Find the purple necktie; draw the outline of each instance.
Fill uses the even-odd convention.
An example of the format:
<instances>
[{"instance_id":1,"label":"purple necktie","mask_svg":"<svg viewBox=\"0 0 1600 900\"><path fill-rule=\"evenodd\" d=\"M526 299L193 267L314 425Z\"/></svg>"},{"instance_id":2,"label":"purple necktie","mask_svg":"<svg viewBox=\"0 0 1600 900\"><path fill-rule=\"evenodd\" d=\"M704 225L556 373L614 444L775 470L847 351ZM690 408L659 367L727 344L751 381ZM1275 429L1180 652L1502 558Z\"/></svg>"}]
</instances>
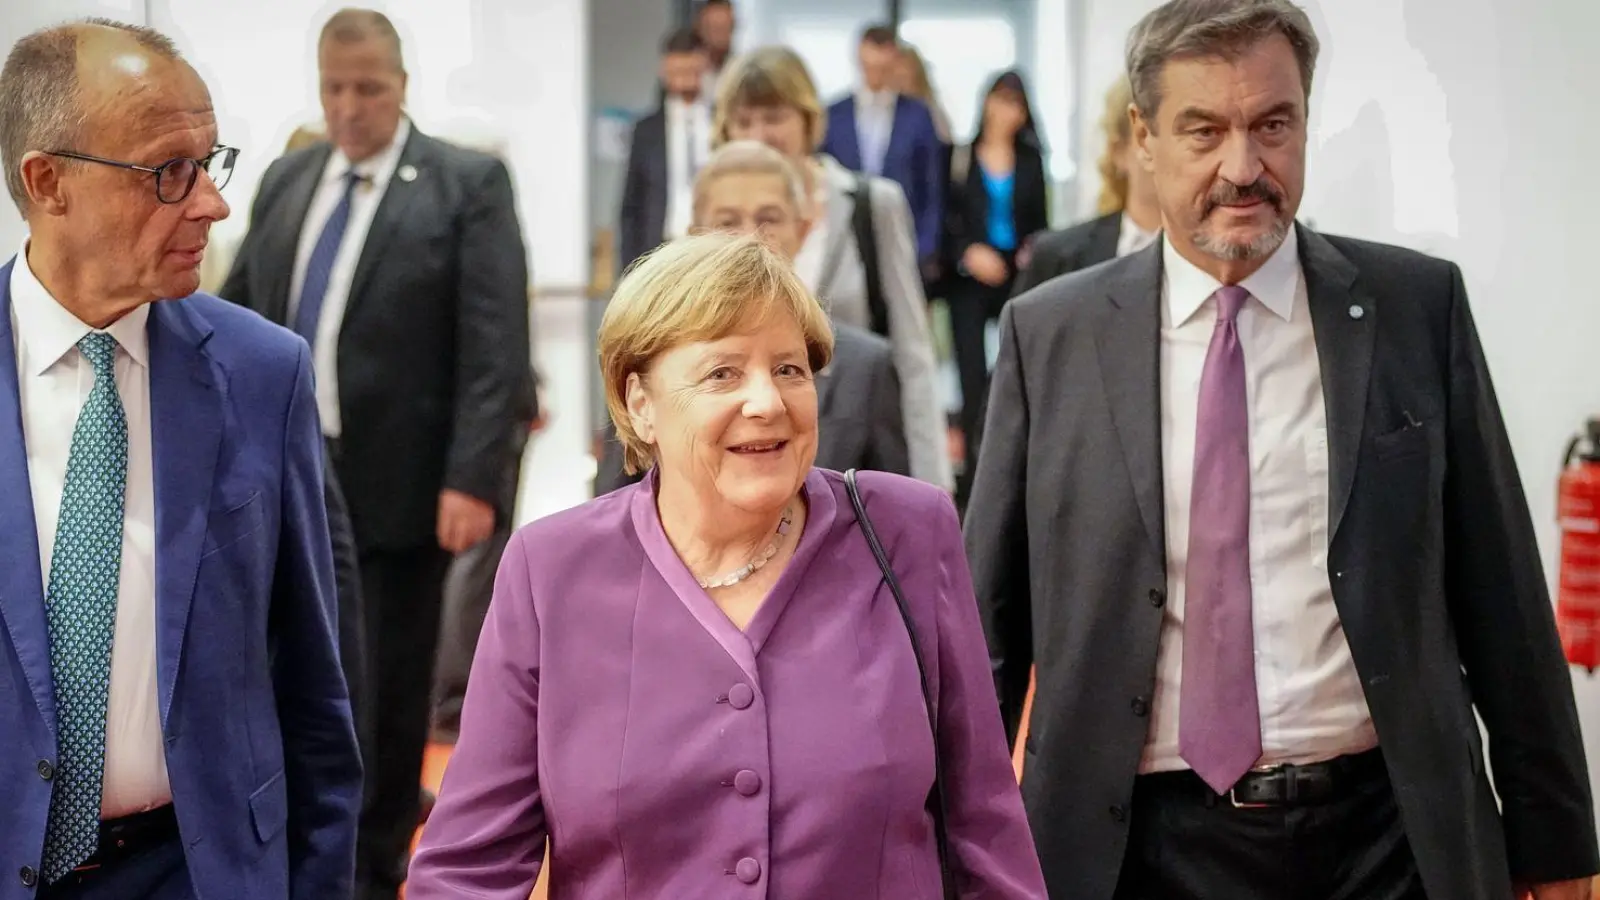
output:
<instances>
[{"instance_id":1,"label":"purple necktie","mask_svg":"<svg viewBox=\"0 0 1600 900\"><path fill-rule=\"evenodd\" d=\"M1251 294L1234 284L1216 291L1217 317L1200 384L1191 503L1180 697L1180 756L1218 793L1227 793L1260 759L1262 747L1254 658L1250 572L1250 458L1244 358L1237 326L1238 313Z\"/></svg>"}]
</instances>

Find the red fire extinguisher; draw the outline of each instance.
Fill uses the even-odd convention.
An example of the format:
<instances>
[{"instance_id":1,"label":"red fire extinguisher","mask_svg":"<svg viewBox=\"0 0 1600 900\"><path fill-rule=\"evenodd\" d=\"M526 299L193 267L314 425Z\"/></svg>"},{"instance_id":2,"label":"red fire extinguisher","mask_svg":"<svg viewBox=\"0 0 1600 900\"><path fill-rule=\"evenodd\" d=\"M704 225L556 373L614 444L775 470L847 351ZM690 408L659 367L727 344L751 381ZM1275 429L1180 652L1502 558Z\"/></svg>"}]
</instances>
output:
<instances>
[{"instance_id":1,"label":"red fire extinguisher","mask_svg":"<svg viewBox=\"0 0 1600 900\"><path fill-rule=\"evenodd\" d=\"M1561 531L1557 621L1563 649L1570 664L1587 669L1591 675L1600 664L1600 418L1588 420L1586 435L1574 437L1568 445L1559 482L1557 514Z\"/></svg>"}]
</instances>

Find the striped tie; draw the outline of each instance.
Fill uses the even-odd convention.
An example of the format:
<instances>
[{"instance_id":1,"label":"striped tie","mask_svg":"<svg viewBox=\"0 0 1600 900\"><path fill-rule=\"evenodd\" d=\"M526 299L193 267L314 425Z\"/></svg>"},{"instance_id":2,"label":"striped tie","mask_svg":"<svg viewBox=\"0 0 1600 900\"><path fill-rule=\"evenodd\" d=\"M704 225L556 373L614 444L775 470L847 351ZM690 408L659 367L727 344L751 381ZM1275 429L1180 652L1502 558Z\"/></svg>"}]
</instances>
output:
<instances>
[{"instance_id":1,"label":"striped tie","mask_svg":"<svg viewBox=\"0 0 1600 900\"><path fill-rule=\"evenodd\" d=\"M365 180L364 176L352 170L343 175L344 189L340 201L328 218L310 256L305 274L293 329L310 344L314 345L325 297L333 269L350 217L353 193L357 184Z\"/></svg>"},{"instance_id":2,"label":"striped tie","mask_svg":"<svg viewBox=\"0 0 1600 900\"><path fill-rule=\"evenodd\" d=\"M57 720L58 761L53 784L42 867L46 883L61 879L97 850L104 769L107 710L110 685L112 646L120 574L128 449L127 423L114 378L116 340L106 333L90 333L77 346L94 370L94 384L77 420L72 440L46 595L47 618Z\"/></svg>"}]
</instances>

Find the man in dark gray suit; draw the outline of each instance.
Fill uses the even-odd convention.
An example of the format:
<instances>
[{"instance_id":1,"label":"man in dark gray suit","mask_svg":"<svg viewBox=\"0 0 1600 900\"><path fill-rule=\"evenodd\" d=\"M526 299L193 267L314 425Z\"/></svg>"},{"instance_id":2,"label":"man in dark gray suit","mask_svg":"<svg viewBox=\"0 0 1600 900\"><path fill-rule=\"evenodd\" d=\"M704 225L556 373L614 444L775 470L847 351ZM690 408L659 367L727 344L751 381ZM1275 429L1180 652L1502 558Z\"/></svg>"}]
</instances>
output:
<instances>
[{"instance_id":1,"label":"man in dark gray suit","mask_svg":"<svg viewBox=\"0 0 1600 900\"><path fill-rule=\"evenodd\" d=\"M818 397L818 445L815 466L840 471L856 468L909 475L910 467L903 422L899 383L888 340L868 331L836 322L833 361L815 377ZM622 448L612 427L608 425L593 491L597 497L642 479L643 473L627 474L624 469Z\"/></svg>"},{"instance_id":2,"label":"man in dark gray suit","mask_svg":"<svg viewBox=\"0 0 1600 900\"><path fill-rule=\"evenodd\" d=\"M664 241L685 234L691 215L694 175L710 155L711 123L709 99L701 93L708 59L695 31L685 28L670 33L662 44L660 73L661 103L657 110L637 121L633 130L620 207L617 262L619 272Z\"/></svg>"},{"instance_id":3,"label":"man in dark gray suit","mask_svg":"<svg viewBox=\"0 0 1600 900\"><path fill-rule=\"evenodd\" d=\"M1308 97L1318 44L1305 13L1285 0L1173 0L1143 19L1128 40L1133 124L1143 163L1154 172L1166 237L1141 253L1054 280L1008 305L975 490L966 521L972 568L1007 724L1015 733L1033 663L1037 678L1022 788L1052 896L1094 900L1192 897L1475 900L1585 898L1600 862L1578 721L1525 500L1458 267L1402 249L1317 234L1293 220L1302 194ZM1497 804L1474 713L1487 728Z\"/></svg>"},{"instance_id":4,"label":"man in dark gray suit","mask_svg":"<svg viewBox=\"0 0 1600 900\"><path fill-rule=\"evenodd\" d=\"M351 9L333 15L318 44L320 88L330 141L277 159L264 176L252 209L250 226L221 294L301 333L312 346L321 418L351 513L365 603L369 726L365 741L366 795L359 840L358 879L365 897L393 900L404 876L407 852L418 818L420 766L429 723L432 665L439 629L442 586L451 557L489 538L499 517L509 517L502 484L515 465L509 434L531 403L526 254L507 168L492 156L451 146L421 133L401 114L406 80L398 34L383 14Z\"/></svg>"}]
</instances>

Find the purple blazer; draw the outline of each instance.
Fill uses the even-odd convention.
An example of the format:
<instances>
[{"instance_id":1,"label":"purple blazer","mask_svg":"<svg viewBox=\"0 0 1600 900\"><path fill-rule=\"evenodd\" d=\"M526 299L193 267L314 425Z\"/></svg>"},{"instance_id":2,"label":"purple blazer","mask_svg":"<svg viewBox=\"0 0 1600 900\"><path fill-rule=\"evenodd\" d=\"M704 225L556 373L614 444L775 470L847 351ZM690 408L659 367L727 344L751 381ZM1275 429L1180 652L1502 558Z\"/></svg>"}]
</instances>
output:
<instances>
[{"instance_id":1,"label":"purple blazer","mask_svg":"<svg viewBox=\"0 0 1600 900\"><path fill-rule=\"evenodd\" d=\"M810 512L793 558L744 632L732 625L673 552L655 510L653 478L522 528L507 548L473 667L457 747L409 874L407 900L527 900L550 839L552 897L567 900L719 898L937 900L942 896L932 823L924 805L933 779L933 741L906 628L851 510L841 475L814 469L804 483ZM1046 898L1045 889L1008 755L957 518L946 493L902 476L863 472L858 483L918 623L934 695L946 785L952 861L961 898Z\"/></svg>"}]
</instances>

